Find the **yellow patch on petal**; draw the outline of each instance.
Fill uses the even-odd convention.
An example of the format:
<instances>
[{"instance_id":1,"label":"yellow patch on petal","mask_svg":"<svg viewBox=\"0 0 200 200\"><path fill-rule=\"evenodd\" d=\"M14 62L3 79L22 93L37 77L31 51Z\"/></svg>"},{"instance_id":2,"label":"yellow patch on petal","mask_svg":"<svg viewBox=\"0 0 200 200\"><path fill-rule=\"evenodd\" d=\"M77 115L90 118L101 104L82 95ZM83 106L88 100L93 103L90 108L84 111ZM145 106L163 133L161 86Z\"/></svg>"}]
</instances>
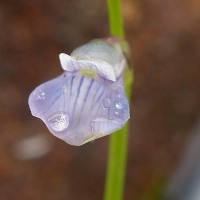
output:
<instances>
[{"instance_id":1,"label":"yellow patch on petal","mask_svg":"<svg viewBox=\"0 0 200 200\"><path fill-rule=\"evenodd\" d=\"M80 72L81 75L90 77L91 78L96 78L97 74L95 70L91 69L82 69Z\"/></svg>"}]
</instances>

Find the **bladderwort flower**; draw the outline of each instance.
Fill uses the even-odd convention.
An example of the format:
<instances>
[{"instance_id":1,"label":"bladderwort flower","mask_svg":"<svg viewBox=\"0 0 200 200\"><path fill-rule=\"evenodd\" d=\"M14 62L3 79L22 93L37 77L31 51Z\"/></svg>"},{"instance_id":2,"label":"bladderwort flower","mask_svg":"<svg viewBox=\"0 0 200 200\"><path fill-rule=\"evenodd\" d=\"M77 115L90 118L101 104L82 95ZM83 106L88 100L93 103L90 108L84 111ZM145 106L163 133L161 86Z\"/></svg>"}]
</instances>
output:
<instances>
[{"instance_id":1,"label":"bladderwort flower","mask_svg":"<svg viewBox=\"0 0 200 200\"><path fill-rule=\"evenodd\" d=\"M115 38L101 39L96 39L76 49L69 55L62 53L60 55L60 62L64 72L63 74L56 78L40 85L29 95L29 104L32 115L41 119L46 125L51 133L57 137L72 145L79 146L88 142L112 133L122 128L128 120L130 116L129 102L128 101L124 90L123 73L126 66L126 60L122 48L122 40L114 37Z\"/></svg>"}]
</instances>

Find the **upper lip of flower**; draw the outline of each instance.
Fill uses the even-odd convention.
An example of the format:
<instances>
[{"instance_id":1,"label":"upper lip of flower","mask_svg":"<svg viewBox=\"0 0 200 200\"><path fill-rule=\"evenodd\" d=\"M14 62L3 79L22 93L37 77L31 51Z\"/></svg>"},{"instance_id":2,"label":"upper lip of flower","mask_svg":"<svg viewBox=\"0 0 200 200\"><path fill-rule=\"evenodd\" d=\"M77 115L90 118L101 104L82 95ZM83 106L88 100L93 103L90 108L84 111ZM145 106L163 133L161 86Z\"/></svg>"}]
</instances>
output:
<instances>
[{"instance_id":1,"label":"upper lip of flower","mask_svg":"<svg viewBox=\"0 0 200 200\"><path fill-rule=\"evenodd\" d=\"M116 81L116 76L112 66L107 62L103 60L95 59L76 59L64 53L61 53L59 56L61 65L64 70L69 71L73 71L81 69L94 69L98 74L107 79L112 81Z\"/></svg>"}]
</instances>

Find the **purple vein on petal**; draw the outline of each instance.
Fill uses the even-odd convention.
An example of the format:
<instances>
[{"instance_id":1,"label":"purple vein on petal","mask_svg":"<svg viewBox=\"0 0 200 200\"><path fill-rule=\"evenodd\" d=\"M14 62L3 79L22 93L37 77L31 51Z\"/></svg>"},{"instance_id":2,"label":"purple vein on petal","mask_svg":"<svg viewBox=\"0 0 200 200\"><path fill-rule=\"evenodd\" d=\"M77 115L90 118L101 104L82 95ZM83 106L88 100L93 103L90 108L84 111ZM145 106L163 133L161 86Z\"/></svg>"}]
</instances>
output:
<instances>
[{"instance_id":1,"label":"purple vein on petal","mask_svg":"<svg viewBox=\"0 0 200 200\"><path fill-rule=\"evenodd\" d=\"M89 87L88 86L87 91L84 98L81 110L82 112L80 113L79 120L80 121L83 111L85 106L86 102L87 99L89 94L94 82L94 79L91 79Z\"/></svg>"},{"instance_id":2,"label":"purple vein on petal","mask_svg":"<svg viewBox=\"0 0 200 200\"><path fill-rule=\"evenodd\" d=\"M82 76L79 84L76 97L73 107L73 114L74 114L76 107L77 102L80 92L81 88L84 78L84 76Z\"/></svg>"}]
</instances>

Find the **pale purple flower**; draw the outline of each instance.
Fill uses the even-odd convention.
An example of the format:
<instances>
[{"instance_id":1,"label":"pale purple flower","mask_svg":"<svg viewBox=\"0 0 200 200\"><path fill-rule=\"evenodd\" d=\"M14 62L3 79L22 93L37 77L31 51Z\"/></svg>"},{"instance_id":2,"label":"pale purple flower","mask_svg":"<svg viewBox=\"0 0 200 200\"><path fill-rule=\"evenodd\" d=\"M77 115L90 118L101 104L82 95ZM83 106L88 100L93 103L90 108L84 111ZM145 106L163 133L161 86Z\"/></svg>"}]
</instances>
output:
<instances>
[{"instance_id":1,"label":"pale purple flower","mask_svg":"<svg viewBox=\"0 0 200 200\"><path fill-rule=\"evenodd\" d=\"M78 146L95 139L102 137L122 128L130 117L129 104L124 90L123 81L123 73L126 63L126 61L121 49L116 40L112 41L108 40L94 40L74 50L70 56L66 54L60 54L61 67L65 70L62 75L39 86L32 92L29 98L29 104L32 115L33 115L41 119L46 125L52 134L70 144Z\"/></svg>"}]
</instances>

